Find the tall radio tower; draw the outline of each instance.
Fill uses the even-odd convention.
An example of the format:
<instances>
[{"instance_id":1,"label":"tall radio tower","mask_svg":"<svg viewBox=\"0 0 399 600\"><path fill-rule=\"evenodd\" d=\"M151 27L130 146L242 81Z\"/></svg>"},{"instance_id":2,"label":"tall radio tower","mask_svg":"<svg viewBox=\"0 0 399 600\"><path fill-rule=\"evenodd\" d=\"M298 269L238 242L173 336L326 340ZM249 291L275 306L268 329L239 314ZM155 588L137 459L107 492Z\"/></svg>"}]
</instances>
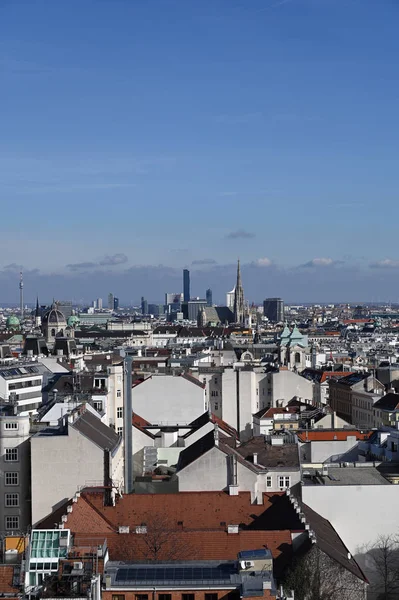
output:
<instances>
[{"instance_id":1,"label":"tall radio tower","mask_svg":"<svg viewBox=\"0 0 399 600\"><path fill-rule=\"evenodd\" d=\"M23 280L23 274L21 270L20 275L20 280L19 284L20 294L20 310L21 320L23 319L24 315L23 293L23 285L24 287Z\"/></svg>"}]
</instances>

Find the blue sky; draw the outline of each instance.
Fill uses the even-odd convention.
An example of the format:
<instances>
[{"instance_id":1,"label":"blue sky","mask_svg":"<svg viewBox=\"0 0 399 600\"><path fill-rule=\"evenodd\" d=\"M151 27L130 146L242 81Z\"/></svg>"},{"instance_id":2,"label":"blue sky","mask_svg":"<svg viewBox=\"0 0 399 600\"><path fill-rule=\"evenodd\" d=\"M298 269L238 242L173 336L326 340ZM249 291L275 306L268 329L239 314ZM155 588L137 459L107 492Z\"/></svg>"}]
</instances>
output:
<instances>
[{"instance_id":1,"label":"blue sky","mask_svg":"<svg viewBox=\"0 0 399 600\"><path fill-rule=\"evenodd\" d=\"M181 269L188 265L193 271L193 293L203 296L205 287L212 286L219 302L234 282L234 262L241 256L244 282L250 300L281 294L289 301L354 300L399 300L398 197L399 81L397 76L399 3L395 0L40 0L3 0L0 4L0 201L0 301L17 299L14 283L20 264L25 270L27 300L33 300L37 291L46 299L58 293L68 298L89 299L112 291L128 302L144 294L152 301L181 286Z\"/></svg>"}]
</instances>

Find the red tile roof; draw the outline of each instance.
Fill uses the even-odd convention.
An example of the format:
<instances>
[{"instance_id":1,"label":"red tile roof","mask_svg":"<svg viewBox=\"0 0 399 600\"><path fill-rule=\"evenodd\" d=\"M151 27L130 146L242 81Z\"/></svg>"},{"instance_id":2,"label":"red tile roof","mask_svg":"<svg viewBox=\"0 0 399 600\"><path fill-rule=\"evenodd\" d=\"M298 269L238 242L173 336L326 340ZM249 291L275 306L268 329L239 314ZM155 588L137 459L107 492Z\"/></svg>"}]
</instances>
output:
<instances>
[{"instance_id":1,"label":"red tile roof","mask_svg":"<svg viewBox=\"0 0 399 600\"><path fill-rule=\"evenodd\" d=\"M365 440L369 438L371 432L361 433L360 431L347 429L343 430L325 430L321 429L319 430L314 430L298 432L297 434L299 441L303 442L312 441L346 441L348 437L356 437L357 440Z\"/></svg>"},{"instance_id":2,"label":"red tile roof","mask_svg":"<svg viewBox=\"0 0 399 600\"><path fill-rule=\"evenodd\" d=\"M276 497L285 495L283 493L263 494L263 505L252 505L250 492L240 492L238 496L231 496L224 492L181 492L177 494L142 494L126 495L118 499L115 506L107 507L103 506L103 494L99 492L82 492L81 496L73 506L73 512L68 514L68 528L70 523L78 527L77 531L84 531L85 527L89 527L88 533L96 531L103 531L99 522L86 522L86 516L93 515L93 510L88 511L85 505L89 505L116 530L121 525L138 526L145 520L145 516L149 514L161 514L166 515L170 523L175 525L182 520L186 529L205 529L220 528L220 521L231 523L244 523L249 526L258 515L262 514L267 508L271 507ZM80 520L75 525L75 517ZM84 523L80 524L83 519Z\"/></svg>"},{"instance_id":3,"label":"red tile roof","mask_svg":"<svg viewBox=\"0 0 399 600\"><path fill-rule=\"evenodd\" d=\"M339 378L348 376L354 374L354 372L342 371L335 372L331 371L324 371L321 378L320 383L322 383L331 378Z\"/></svg>"},{"instance_id":4,"label":"red tile roof","mask_svg":"<svg viewBox=\"0 0 399 600\"><path fill-rule=\"evenodd\" d=\"M13 585L14 569L12 565L0 565L0 593L1 595L5 594L9 595L14 593L16 598L19 592L20 592L19 588Z\"/></svg>"},{"instance_id":5,"label":"red tile roof","mask_svg":"<svg viewBox=\"0 0 399 600\"><path fill-rule=\"evenodd\" d=\"M136 413L133 412L132 417L132 424L136 426L136 427L140 429L144 429L147 426L151 426L151 423Z\"/></svg>"}]
</instances>

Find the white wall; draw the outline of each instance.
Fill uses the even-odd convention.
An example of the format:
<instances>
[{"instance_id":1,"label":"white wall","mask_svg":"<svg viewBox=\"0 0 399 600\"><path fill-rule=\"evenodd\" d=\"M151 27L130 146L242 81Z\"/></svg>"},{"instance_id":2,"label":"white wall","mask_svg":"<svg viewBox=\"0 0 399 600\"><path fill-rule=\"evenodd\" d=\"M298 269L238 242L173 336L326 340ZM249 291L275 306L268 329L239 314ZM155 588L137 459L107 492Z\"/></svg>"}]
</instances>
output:
<instances>
[{"instance_id":1,"label":"white wall","mask_svg":"<svg viewBox=\"0 0 399 600\"><path fill-rule=\"evenodd\" d=\"M31 441L31 478L32 500L32 524L48 515L59 504L75 494L79 486L82 486L91 481L104 481L104 455L103 450L95 445L91 441L69 426L67 435L41 436L32 436Z\"/></svg>"},{"instance_id":2,"label":"white wall","mask_svg":"<svg viewBox=\"0 0 399 600\"><path fill-rule=\"evenodd\" d=\"M358 446L358 441L355 436L348 436L347 440L313 441L304 443L301 448L301 453L304 462L320 463L329 462L340 462L340 460L348 461L350 459L341 457ZM358 454L357 450L355 459L356 461Z\"/></svg>"},{"instance_id":3,"label":"white wall","mask_svg":"<svg viewBox=\"0 0 399 600\"><path fill-rule=\"evenodd\" d=\"M356 554L364 545L375 542L379 535L397 534L399 530L399 514L396 509L399 501L399 485L368 485L354 486L350 485L342 486L302 486L302 501L322 516L329 520L340 536L352 554Z\"/></svg>"},{"instance_id":4,"label":"white wall","mask_svg":"<svg viewBox=\"0 0 399 600\"><path fill-rule=\"evenodd\" d=\"M154 375L138 385L134 387L132 391L133 411L150 422L155 424L160 423L167 423L180 424L189 423L205 412L206 398L204 389L180 376Z\"/></svg>"},{"instance_id":5,"label":"white wall","mask_svg":"<svg viewBox=\"0 0 399 600\"><path fill-rule=\"evenodd\" d=\"M271 390L269 397L271 406L276 407L278 400L283 400L283 407L296 396L305 399L313 400L313 383L292 371L281 370L280 372L269 374L269 379Z\"/></svg>"}]
</instances>

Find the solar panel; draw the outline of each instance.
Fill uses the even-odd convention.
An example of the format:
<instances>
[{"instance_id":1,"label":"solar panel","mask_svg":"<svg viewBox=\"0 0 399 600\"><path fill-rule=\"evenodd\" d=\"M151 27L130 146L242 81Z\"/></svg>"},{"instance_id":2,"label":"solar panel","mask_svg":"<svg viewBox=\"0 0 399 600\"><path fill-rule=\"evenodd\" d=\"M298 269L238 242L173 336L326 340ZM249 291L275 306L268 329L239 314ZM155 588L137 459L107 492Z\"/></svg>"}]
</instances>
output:
<instances>
[{"instance_id":1,"label":"solar panel","mask_svg":"<svg viewBox=\"0 0 399 600\"><path fill-rule=\"evenodd\" d=\"M145 582L150 581L190 581L213 580L222 580L229 579L230 575L235 572L234 564L223 564L216 567L209 567L201 566L191 567L187 566L181 567L165 567L161 566L147 567L127 567L119 568L116 575L116 582L139 581Z\"/></svg>"}]
</instances>

